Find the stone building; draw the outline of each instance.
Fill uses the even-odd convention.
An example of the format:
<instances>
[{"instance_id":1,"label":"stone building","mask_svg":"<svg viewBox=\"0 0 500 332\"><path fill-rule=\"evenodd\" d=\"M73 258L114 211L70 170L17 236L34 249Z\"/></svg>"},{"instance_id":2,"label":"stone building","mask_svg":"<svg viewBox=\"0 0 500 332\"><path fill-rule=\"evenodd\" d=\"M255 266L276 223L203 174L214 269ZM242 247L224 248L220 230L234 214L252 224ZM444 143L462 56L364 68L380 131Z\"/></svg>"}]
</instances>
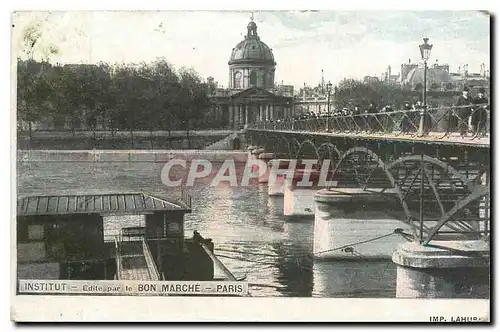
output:
<instances>
[{"instance_id":1,"label":"stone building","mask_svg":"<svg viewBox=\"0 0 500 332\"><path fill-rule=\"evenodd\" d=\"M260 38L257 32L257 25L252 19L247 26L247 35L232 49L229 61L229 83L227 89L217 88L210 96L214 114L223 127L234 129L244 129L248 124L262 121L281 120L293 117L293 87L281 84L276 86L275 81L276 62L272 50Z\"/></svg>"},{"instance_id":2,"label":"stone building","mask_svg":"<svg viewBox=\"0 0 500 332\"><path fill-rule=\"evenodd\" d=\"M450 91L459 91L466 86L473 90L482 87L489 91L489 72L482 63L480 73L470 73L467 65L460 66L456 72L451 72L449 64L439 64L437 60L434 64L428 64L427 77L427 91L439 91L443 92ZM390 65L385 72L381 76L384 83L395 84L413 91L419 91L423 89L424 77L424 68L422 64L414 63L413 64L409 58L408 63L401 64L401 70L399 75L392 75Z\"/></svg>"}]
</instances>

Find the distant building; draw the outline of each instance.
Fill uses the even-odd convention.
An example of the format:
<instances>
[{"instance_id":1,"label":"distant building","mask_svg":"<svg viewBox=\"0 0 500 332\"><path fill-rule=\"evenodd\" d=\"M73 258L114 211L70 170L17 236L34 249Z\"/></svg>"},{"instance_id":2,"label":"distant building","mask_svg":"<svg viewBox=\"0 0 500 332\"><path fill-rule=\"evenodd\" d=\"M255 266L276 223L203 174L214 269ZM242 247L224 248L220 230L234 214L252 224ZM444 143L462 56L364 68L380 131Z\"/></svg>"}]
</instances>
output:
<instances>
[{"instance_id":1,"label":"distant building","mask_svg":"<svg viewBox=\"0 0 500 332\"><path fill-rule=\"evenodd\" d=\"M303 88L299 90L297 95L295 95L294 104L294 112L296 115L305 114L309 114L322 115L327 114L328 110L328 95L326 86L324 78L322 76L321 82L315 87L307 86L305 82ZM330 98L330 111L333 111L333 107L334 91L331 91Z\"/></svg>"},{"instance_id":2,"label":"distant building","mask_svg":"<svg viewBox=\"0 0 500 332\"><path fill-rule=\"evenodd\" d=\"M393 75L392 72L391 66L388 66L386 72L381 75L381 81L386 83L393 84L399 84L399 81L400 75Z\"/></svg>"},{"instance_id":3,"label":"distant building","mask_svg":"<svg viewBox=\"0 0 500 332\"><path fill-rule=\"evenodd\" d=\"M369 83L378 82L380 81L378 77L374 76L364 76L363 81L365 83Z\"/></svg>"},{"instance_id":4,"label":"distant building","mask_svg":"<svg viewBox=\"0 0 500 332\"><path fill-rule=\"evenodd\" d=\"M460 66L458 72L451 72L449 64L439 64L437 60L434 64L429 64L427 72L427 89L430 91L459 91L466 86L473 90L482 87L489 91L489 71L485 70L485 64L481 64L481 73L469 73L468 69L468 65ZM398 85L407 89L415 91L422 90L424 82L424 69L423 64L412 63L410 59L407 63L401 65L401 72L397 75L393 75L389 65L386 71L381 75L381 79L384 83ZM365 76L364 82L371 76Z\"/></svg>"}]
</instances>

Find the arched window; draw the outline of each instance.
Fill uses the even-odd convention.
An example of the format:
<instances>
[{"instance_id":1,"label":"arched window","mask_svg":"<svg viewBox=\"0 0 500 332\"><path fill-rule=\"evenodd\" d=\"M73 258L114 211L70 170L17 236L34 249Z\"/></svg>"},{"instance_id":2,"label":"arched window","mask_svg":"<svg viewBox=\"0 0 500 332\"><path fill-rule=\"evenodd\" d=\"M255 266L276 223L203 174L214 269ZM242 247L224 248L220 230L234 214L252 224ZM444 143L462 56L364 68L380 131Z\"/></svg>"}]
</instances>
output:
<instances>
[{"instance_id":1,"label":"arched window","mask_svg":"<svg viewBox=\"0 0 500 332\"><path fill-rule=\"evenodd\" d=\"M234 75L234 82L233 87L236 89L241 89L241 83L242 75L240 71L237 71Z\"/></svg>"},{"instance_id":2,"label":"arched window","mask_svg":"<svg viewBox=\"0 0 500 332\"><path fill-rule=\"evenodd\" d=\"M257 75L256 71L252 70L250 73L250 83L249 81L250 86L256 86L257 84Z\"/></svg>"}]
</instances>

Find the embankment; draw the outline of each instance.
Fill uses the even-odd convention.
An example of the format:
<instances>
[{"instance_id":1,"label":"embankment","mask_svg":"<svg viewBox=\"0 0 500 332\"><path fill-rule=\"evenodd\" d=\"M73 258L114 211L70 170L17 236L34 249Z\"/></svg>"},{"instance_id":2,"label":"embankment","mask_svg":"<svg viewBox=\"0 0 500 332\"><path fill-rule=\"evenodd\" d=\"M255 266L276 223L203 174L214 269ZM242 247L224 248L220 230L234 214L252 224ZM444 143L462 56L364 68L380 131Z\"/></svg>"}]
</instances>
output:
<instances>
[{"instance_id":1,"label":"embankment","mask_svg":"<svg viewBox=\"0 0 500 332\"><path fill-rule=\"evenodd\" d=\"M221 162L230 159L240 162L246 162L248 153L243 151L226 151L204 150L17 150L17 162L166 162L172 159L179 159L188 161L196 159L202 159L215 162L217 161Z\"/></svg>"}]
</instances>

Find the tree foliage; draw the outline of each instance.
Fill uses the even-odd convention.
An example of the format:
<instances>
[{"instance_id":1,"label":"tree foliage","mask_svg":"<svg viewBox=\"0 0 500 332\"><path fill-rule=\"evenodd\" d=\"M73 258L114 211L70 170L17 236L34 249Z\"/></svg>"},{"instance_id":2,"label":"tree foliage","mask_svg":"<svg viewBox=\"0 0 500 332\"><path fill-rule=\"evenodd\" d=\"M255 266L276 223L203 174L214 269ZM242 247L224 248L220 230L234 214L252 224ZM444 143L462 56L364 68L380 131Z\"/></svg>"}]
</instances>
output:
<instances>
[{"instance_id":1,"label":"tree foliage","mask_svg":"<svg viewBox=\"0 0 500 332\"><path fill-rule=\"evenodd\" d=\"M401 107L406 102L412 102L416 95L398 86L389 84L380 81L368 82L364 82L353 79L344 79L335 87L334 94L334 104L337 109L341 109L347 107L359 106L363 109L368 107L371 102L381 107L389 105L397 109Z\"/></svg>"},{"instance_id":2,"label":"tree foliage","mask_svg":"<svg viewBox=\"0 0 500 332\"><path fill-rule=\"evenodd\" d=\"M207 94L208 86L194 70L183 68L177 71L167 62L163 60L135 65L101 63L97 65L53 65L45 61L24 60L18 59L17 84L18 118L29 124L49 119L60 126L69 123L73 129L78 127L83 123L88 128L96 128L99 119L106 122L106 127L115 130L165 130L207 127L211 124L205 120L209 107L209 100Z\"/></svg>"}]
</instances>

